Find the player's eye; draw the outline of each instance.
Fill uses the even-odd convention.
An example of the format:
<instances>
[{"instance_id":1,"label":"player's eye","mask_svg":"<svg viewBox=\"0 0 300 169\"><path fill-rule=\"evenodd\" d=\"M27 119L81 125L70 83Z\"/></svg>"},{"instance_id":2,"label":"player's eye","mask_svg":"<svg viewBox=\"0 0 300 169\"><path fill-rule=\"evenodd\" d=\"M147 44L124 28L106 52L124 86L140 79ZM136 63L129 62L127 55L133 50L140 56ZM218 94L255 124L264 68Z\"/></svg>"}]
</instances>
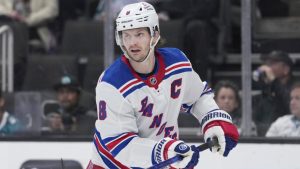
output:
<instances>
[{"instance_id":1,"label":"player's eye","mask_svg":"<svg viewBox=\"0 0 300 169\"><path fill-rule=\"evenodd\" d=\"M130 36L127 34L123 34L123 38L128 38Z\"/></svg>"},{"instance_id":2,"label":"player's eye","mask_svg":"<svg viewBox=\"0 0 300 169\"><path fill-rule=\"evenodd\" d=\"M143 33L138 33L137 36L139 37L141 37L145 34Z\"/></svg>"}]
</instances>

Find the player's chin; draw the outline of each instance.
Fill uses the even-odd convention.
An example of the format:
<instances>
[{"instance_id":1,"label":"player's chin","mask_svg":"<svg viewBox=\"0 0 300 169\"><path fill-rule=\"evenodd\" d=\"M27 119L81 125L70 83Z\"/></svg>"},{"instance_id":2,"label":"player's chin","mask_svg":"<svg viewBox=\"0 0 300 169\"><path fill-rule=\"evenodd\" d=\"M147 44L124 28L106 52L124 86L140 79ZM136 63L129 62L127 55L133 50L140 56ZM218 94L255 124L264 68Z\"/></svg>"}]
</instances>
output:
<instances>
[{"instance_id":1,"label":"player's chin","mask_svg":"<svg viewBox=\"0 0 300 169\"><path fill-rule=\"evenodd\" d=\"M146 56L130 55L132 56L130 56L132 59L133 60L136 62L143 62L145 60Z\"/></svg>"},{"instance_id":2,"label":"player's chin","mask_svg":"<svg viewBox=\"0 0 300 169\"><path fill-rule=\"evenodd\" d=\"M143 62L144 61L146 57L143 57L138 60L136 61L139 62Z\"/></svg>"}]
</instances>

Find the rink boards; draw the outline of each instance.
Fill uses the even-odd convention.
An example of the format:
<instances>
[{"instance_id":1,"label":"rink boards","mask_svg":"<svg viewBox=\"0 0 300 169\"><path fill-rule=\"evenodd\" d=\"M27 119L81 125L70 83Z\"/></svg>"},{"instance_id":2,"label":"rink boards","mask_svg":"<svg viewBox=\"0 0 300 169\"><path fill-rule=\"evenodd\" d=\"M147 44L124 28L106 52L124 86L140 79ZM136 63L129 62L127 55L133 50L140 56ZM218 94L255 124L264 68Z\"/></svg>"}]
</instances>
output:
<instances>
[{"instance_id":1,"label":"rink boards","mask_svg":"<svg viewBox=\"0 0 300 169\"><path fill-rule=\"evenodd\" d=\"M273 169L299 169L300 167L299 157L300 149L300 144L266 144L260 143L256 144L252 143L240 143L237 148L232 151L229 157L225 158L219 156L219 155L211 153L209 150L201 153L200 156L200 162L196 168L200 169L264 169L268 168ZM83 168L85 168L89 160L91 149L91 143L89 142L32 142L28 141L24 142L19 141L15 142L3 141L0 144L0 160L1 168L6 169L19 169L23 162L32 159L51 159L76 160L82 164Z\"/></svg>"}]
</instances>

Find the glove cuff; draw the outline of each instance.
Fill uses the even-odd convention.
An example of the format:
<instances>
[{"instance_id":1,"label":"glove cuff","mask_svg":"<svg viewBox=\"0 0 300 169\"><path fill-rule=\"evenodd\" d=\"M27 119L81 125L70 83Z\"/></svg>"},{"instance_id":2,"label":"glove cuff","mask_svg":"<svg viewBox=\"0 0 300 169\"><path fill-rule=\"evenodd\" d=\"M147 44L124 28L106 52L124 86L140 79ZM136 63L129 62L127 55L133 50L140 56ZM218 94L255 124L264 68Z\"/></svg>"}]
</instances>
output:
<instances>
[{"instance_id":1,"label":"glove cuff","mask_svg":"<svg viewBox=\"0 0 300 169\"><path fill-rule=\"evenodd\" d=\"M230 115L226 112L224 110L216 109L217 110L213 110L209 112L201 119L200 124L200 125L202 129L202 133L204 133L204 128L205 128L207 124L213 121L223 121L227 122L232 123L232 119Z\"/></svg>"},{"instance_id":2,"label":"glove cuff","mask_svg":"<svg viewBox=\"0 0 300 169\"><path fill-rule=\"evenodd\" d=\"M222 121L215 121L208 123L203 129L204 133L206 133L208 129L210 129L214 127L220 127L224 133L224 135L225 135L231 138L236 142L238 142L239 136L238 130L237 129L235 125L234 124Z\"/></svg>"},{"instance_id":3,"label":"glove cuff","mask_svg":"<svg viewBox=\"0 0 300 169\"><path fill-rule=\"evenodd\" d=\"M175 147L181 143L183 143L182 141L178 141L170 138L164 138L161 140L155 145L154 150L154 159L156 163L159 163L168 159L169 158L170 158L168 153L170 152L168 151L174 151Z\"/></svg>"}]
</instances>

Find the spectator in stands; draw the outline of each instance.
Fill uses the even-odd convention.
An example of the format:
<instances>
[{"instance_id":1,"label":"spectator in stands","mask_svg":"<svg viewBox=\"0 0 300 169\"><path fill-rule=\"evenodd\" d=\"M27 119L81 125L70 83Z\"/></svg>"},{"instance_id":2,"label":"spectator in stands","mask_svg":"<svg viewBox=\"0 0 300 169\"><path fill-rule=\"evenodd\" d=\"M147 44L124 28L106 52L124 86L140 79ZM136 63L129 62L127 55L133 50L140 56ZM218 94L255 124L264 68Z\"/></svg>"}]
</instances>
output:
<instances>
[{"instance_id":1,"label":"spectator in stands","mask_svg":"<svg viewBox=\"0 0 300 169\"><path fill-rule=\"evenodd\" d=\"M81 94L81 88L78 82L74 77L68 75L64 75L66 76L61 77L60 82L55 85L54 86L55 91L56 89L58 103L60 106L60 111L62 115L62 118L64 126L66 132L77 134L91 134L93 131L94 127L94 123L97 117L95 112L94 111L90 111L86 108L85 107L80 105L79 103Z\"/></svg>"},{"instance_id":2,"label":"spectator in stands","mask_svg":"<svg viewBox=\"0 0 300 169\"><path fill-rule=\"evenodd\" d=\"M220 109L224 110L230 114L232 118L233 124L237 125L239 133L242 134L241 127L241 118L240 103L239 90L236 84L232 82L227 80L222 80L224 81L219 81L215 86L215 96L214 98ZM257 135L256 131L256 127L254 123L252 123L251 134L253 136Z\"/></svg>"},{"instance_id":3,"label":"spectator in stands","mask_svg":"<svg viewBox=\"0 0 300 169\"><path fill-rule=\"evenodd\" d=\"M289 105L291 114L285 115L281 117L278 118L275 122L271 124L271 126L266 134L267 137L300 137L300 82L297 82L292 86L290 94L290 101Z\"/></svg>"},{"instance_id":4,"label":"spectator in stands","mask_svg":"<svg viewBox=\"0 0 300 169\"><path fill-rule=\"evenodd\" d=\"M44 50L48 52L53 49L56 45L56 39L51 31L49 27L49 23L55 19L58 14L58 0L0 0L0 12L2 16L4 15L9 18L13 20L22 22L26 23L29 28L29 33L30 45L37 47L43 47Z\"/></svg>"},{"instance_id":5,"label":"spectator in stands","mask_svg":"<svg viewBox=\"0 0 300 169\"><path fill-rule=\"evenodd\" d=\"M254 119L256 123L258 130L258 134L264 136L266 131L269 127L271 123L279 117L285 115L289 110L289 93L293 79L292 75L293 61L286 52L280 51L273 51L269 53L261 55L261 59L263 60L263 64L253 73L255 82L253 86L257 88L262 91L262 94L253 97L253 111Z\"/></svg>"},{"instance_id":6,"label":"spectator in stands","mask_svg":"<svg viewBox=\"0 0 300 169\"><path fill-rule=\"evenodd\" d=\"M113 18L115 18L120 10L122 9L122 7L128 4L144 1L150 2L154 0L112 0L112 10ZM93 20L104 20L105 16L105 11L104 13L105 7L105 0L100 0L98 4L93 18L95 19Z\"/></svg>"},{"instance_id":7,"label":"spectator in stands","mask_svg":"<svg viewBox=\"0 0 300 169\"><path fill-rule=\"evenodd\" d=\"M208 73L210 58L211 56L215 56L217 51L217 45L218 27L214 21L212 21L218 17L220 3L219 0L179 0L171 0L167 1L162 1L156 4L158 11L159 18L166 21L179 19L183 20L184 29L183 33L184 41L184 50L194 66L194 70L198 73L203 80L209 80ZM212 60L216 61L216 59L211 59Z\"/></svg>"},{"instance_id":8,"label":"spectator in stands","mask_svg":"<svg viewBox=\"0 0 300 169\"><path fill-rule=\"evenodd\" d=\"M44 108L43 114L44 112L44 120L45 120L42 128L42 132L47 133L55 134L64 133L65 131L65 126L64 128L62 113L59 104L55 101L47 101L44 103L43 110Z\"/></svg>"},{"instance_id":9,"label":"spectator in stands","mask_svg":"<svg viewBox=\"0 0 300 169\"><path fill-rule=\"evenodd\" d=\"M90 14L89 13L95 10L96 6L95 8L96 5L94 1L98 1L96 0L59 0L59 14L56 20L55 24L55 35L57 38L57 42L59 47L60 46L62 42L63 34L65 26L65 23L70 20L82 20L87 18L91 18Z\"/></svg>"},{"instance_id":10,"label":"spectator in stands","mask_svg":"<svg viewBox=\"0 0 300 169\"><path fill-rule=\"evenodd\" d=\"M59 0L59 17L64 21L70 20L74 20L83 19L85 16L86 15L85 12L86 5L89 5L86 0ZM89 2L93 2L90 0L89 0ZM97 0L93 0L95 1ZM94 3L93 5L95 5Z\"/></svg>"},{"instance_id":11,"label":"spectator in stands","mask_svg":"<svg viewBox=\"0 0 300 169\"><path fill-rule=\"evenodd\" d=\"M5 109L5 100L4 95L3 97L1 90L0 93L0 136L3 135L10 135L15 133L16 132L20 131L21 127L21 124L18 119L17 119L8 112Z\"/></svg>"}]
</instances>

